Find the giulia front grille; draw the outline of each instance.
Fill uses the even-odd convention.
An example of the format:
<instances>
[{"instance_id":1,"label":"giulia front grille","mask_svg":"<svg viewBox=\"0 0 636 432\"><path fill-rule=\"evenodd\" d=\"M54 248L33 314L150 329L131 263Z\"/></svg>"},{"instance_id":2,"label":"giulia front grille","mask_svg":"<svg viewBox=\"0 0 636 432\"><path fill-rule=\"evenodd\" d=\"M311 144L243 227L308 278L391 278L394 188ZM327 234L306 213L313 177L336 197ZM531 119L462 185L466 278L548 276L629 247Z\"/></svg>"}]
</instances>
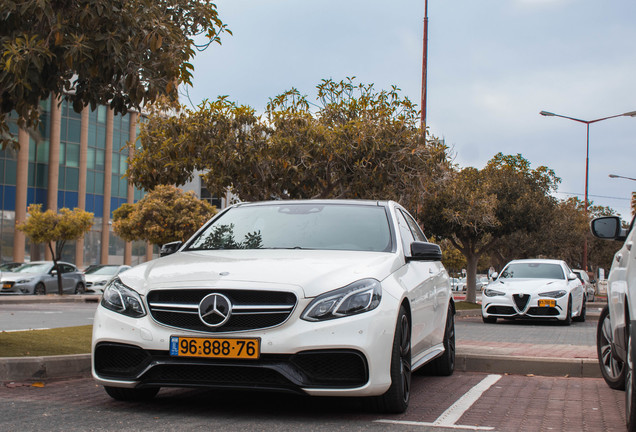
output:
<instances>
[{"instance_id":1,"label":"giulia front grille","mask_svg":"<svg viewBox=\"0 0 636 432\"><path fill-rule=\"evenodd\" d=\"M276 326L286 321L293 311L297 302L296 296L292 292L255 290L209 289L182 289L178 290L156 290L148 293L147 299L151 315L157 322L169 326L189 330L215 333L253 330ZM221 325L216 327L210 326L203 322L199 313L199 304L209 294L220 294L228 299L232 305L229 319Z\"/></svg>"},{"instance_id":2,"label":"giulia front grille","mask_svg":"<svg viewBox=\"0 0 636 432\"><path fill-rule=\"evenodd\" d=\"M530 299L530 295L526 294L514 294L513 296L513 300L519 311L523 311L526 307Z\"/></svg>"}]
</instances>

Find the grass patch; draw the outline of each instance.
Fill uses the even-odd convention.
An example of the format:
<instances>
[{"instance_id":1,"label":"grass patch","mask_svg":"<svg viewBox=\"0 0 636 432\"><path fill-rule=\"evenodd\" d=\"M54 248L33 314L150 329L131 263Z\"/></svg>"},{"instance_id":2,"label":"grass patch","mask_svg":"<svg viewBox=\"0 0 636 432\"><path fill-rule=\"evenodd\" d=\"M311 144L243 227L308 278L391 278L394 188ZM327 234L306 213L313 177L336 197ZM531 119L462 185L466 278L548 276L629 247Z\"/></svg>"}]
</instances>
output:
<instances>
[{"instance_id":1,"label":"grass patch","mask_svg":"<svg viewBox=\"0 0 636 432\"><path fill-rule=\"evenodd\" d=\"M34 330L14 332L0 332L0 357L16 357L39 356L61 355L90 353L91 347L92 329L92 325L69 327L41 330Z\"/></svg>"},{"instance_id":2,"label":"grass patch","mask_svg":"<svg viewBox=\"0 0 636 432\"><path fill-rule=\"evenodd\" d=\"M477 303L473 303L464 301L457 301L456 303L455 301L455 306L456 310L470 310L481 309L481 304Z\"/></svg>"}]
</instances>

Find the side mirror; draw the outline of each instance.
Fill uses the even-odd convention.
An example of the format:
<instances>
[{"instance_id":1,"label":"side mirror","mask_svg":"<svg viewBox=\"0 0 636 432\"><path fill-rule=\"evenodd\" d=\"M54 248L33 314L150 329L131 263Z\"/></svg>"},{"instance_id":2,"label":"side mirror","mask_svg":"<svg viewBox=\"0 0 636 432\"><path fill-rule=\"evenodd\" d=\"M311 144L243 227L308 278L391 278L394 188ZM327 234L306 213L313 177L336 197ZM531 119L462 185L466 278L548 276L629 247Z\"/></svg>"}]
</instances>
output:
<instances>
[{"instance_id":1,"label":"side mirror","mask_svg":"<svg viewBox=\"0 0 636 432\"><path fill-rule=\"evenodd\" d=\"M56 269L53 269L50 271L50 275L53 276L57 276L58 273Z\"/></svg>"},{"instance_id":2,"label":"side mirror","mask_svg":"<svg viewBox=\"0 0 636 432\"><path fill-rule=\"evenodd\" d=\"M499 273L496 272L492 273L491 278L492 281L495 281L499 275L497 274Z\"/></svg>"},{"instance_id":3,"label":"side mirror","mask_svg":"<svg viewBox=\"0 0 636 432\"><path fill-rule=\"evenodd\" d=\"M619 217L615 216L608 216L596 218L591 221L591 228L592 234L596 237L603 239L616 239L620 240L622 232L621 221Z\"/></svg>"},{"instance_id":4,"label":"side mirror","mask_svg":"<svg viewBox=\"0 0 636 432\"><path fill-rule=\"evenodd\" d=\"M432 243L416 241L410 244L411 253L411 257L407 257L407 261L441 261L442 255L441 248L437 245Z\"/></svg>"},{"instance_id":5,"label":"side mirror","mask_svg":"<svg viewBox=\"0 0 636 432\"><path fill-rule=\"evenodd\" d=\"M575 273L569 273L568 276L568 281L577 280L578 278Z\"/></svg>"},{"instance_id":6,"label":"side mirror","mask_svg":"<svg viewBox=\"0 0 636 432\"><path fill-rule=\"evenodd\" d=\"M176 241L168 243L167 243L161 246L160 251L160 257L166 256L174 253L178 251L178 249L182 246L183 242L181 241Z\"/></svg>"}]
</instances>

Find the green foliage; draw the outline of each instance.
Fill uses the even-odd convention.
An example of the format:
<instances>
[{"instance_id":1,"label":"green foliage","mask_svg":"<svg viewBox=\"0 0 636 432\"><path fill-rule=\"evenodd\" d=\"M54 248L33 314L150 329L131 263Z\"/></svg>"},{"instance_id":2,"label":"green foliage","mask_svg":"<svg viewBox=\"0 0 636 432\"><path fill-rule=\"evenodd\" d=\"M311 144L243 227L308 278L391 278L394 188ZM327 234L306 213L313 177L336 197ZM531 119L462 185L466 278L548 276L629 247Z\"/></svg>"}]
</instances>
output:
<instances>
[{"instance_id":1,"label":"green foliage","mask_svg":"<svg viewBox=\"0 0 636 432\"><path fill-rule=\"evenodd\" d=\"M0 140L3 148L16 142L8 134L9 113L17 111L19 125L28 129L37 125L39 101L48 97L51 93L58 95L64 94L78 113L85 105L109 104L117 113L124 113L132 108L137 109L163 95L170 95L173 100L177 99L176 85L180 83L191 84L193 66L189 63L197 49L204 49L212 43L220 43L220 35L224 32L230 33L219 18L215 5L209 0L165 0L160 2L148 0L3 0L0 12Z\"/></svg>"},{"instance_id":2,"label":"green foliage","mask_svg":"<svg viewBox=\"0 0 636 432\"><path fill-rule=\"evenodd\" d=\"M439 139L425 141L419 128L419 116L416 107L394 87L389 91L378 91L371 85L355 84L352 78L339 82L324 80L318 86L317 104L311 103L294 88L270 100L264 117L257 116L253 108L235 104L223 96L212 102L206 101L195 110L182 109L178 115L170 117L161 114L164 107L158 106L142 127L140 137L141 147L129 164L128 176L137 186L149 190L160 184L184 184L199 170L204 172L202 179L212 193L223 196L228 188L243 200L318 198L349 198L394 199L411 208L416 208L425 185L433 178L441 174L448 165L446 147Z\"/></svg>"},{"instance_id":3,"label":"green foliage","mask_svg":"<svg viewBox=\"0 0 636 432\"><path fill-rule=\"evenodd\" d=\"M28 212L29 216L25 222L17 225L16 228L24 233L34 244L48 244L55 266L62 255L63 249L66 243L80 238L91 229L93 222L93 213L87 212L78 208L71 210L67 208L61 208L58 214L52 210L48 210L42 213L41 204L33 204L28 207ZM61 296L62 293L62 282L60 273L58 270L58 291Z\"/></svg>"},{"instance_id":4,"label":"green foliage","mask_svg":"<svg viewBox=\"0 0 636 432\"><path fill-rule=\"evenodd\" d=\"M492 158L482 170L470 167L459 170L450 171L446 177L430 185L432 190L423 196L423 208L427 210L421 213L420 219L427 231L442 239L446 239L466 257L467 275L467 300L475 302L476 275L479 257L492 250L502 237L516 233L536 233L556 202L549 194L555 190L559 180L553 171L542 166L532 170L529 162L520 155L506 155L499 153Z\"/></svg>"},{"instance_id":5,"label":"green foliage","mask_svg":"<svg viewBox=\"0 0 636 432\"><path fill-rule=\"evenodd\" d=\"M115 233L127 241L143 240L158 245L178 240L185 241L216 213L216 208L205 201L198 199L193 192L186 193L173 186L158 186L135 204L125 204L113 212L113 228Z\"/></svg>"}]
</instances>

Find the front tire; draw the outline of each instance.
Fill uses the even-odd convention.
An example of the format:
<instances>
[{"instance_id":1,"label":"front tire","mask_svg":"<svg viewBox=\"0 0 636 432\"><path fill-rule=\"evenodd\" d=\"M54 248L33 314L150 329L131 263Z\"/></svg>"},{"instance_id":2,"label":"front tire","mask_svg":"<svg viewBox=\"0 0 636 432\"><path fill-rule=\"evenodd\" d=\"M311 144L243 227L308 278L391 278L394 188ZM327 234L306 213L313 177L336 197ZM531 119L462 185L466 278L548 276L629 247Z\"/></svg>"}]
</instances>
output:
<instances>
[{"instance_id":1,"label":"front tire","mask_svg":"<svg viewBox=\"0 0 636 432\"><path fill-rule=\"evenodd\" d=\"M393 343L390 370L392 384L385 394L373 398L374 406L375 410L384 413L403 413L407 409L410 398L411 376L411 331L409 319L404 306L401 306L398 317Z\"/></svg>"},{"instance_id":2,"label":"front tire","mask_svg":"<svg viewBox=\"0 0 636 432\"><path fill-rule=\"evenodd\" d=\"M570 326L572 321L572 300L571 295L568 299L568 301L565 319L560 323L565 326Z\"/></svg>"},{"instance_id":3,"label":"front tire","mask_svg":"<svg viewBox=\"0 0 636 432\"><path fill-rule=\"evenodd\" d=\"M584 322L586 318L586 302L587 302L586 298L584 298L581 307L580 315L572 319L573 321L578 322Z\"/></svg>"},{"instance_id":4,"label":"front tire","mask_svg":"<svg viewBox=\"0 0 636 432\"><path fill-rule=\"evenodd\" d=\"M75 288L75 294L85 294L85 287L83 283L82 282L78 282Z\"/></svg>"},{"instance_id":5,"label":"front tire","mask_svg":"<svg viewBox=\"0 0 636 432\"><path fill-rule=\"evenodd\" d=\"M495 317L486 317L482 315L482 321L485 323L490 324L494 324L497 322L497 318Z\"/></svg>"},{"instance_id":6,"label":"front tire","mask_svg":"<svg viewBox=\"0 0 636 432\"><path fill-rule=\"evenodd\" d=\"M615 356L612 348L613 340L613 336L610 319L609 309L606 305L601 312L597 327L597 335L596 339L597 347L597 355L599 360L599 364L603 378L610 388L618 390L624 390L626 381L625 376L625 366L623 362Z\"/></svg>"},{"instance_id":7,"label":"front tire","mask_svg":"<svg viewBox=\"0 0 636 432\"><path fill-rule=\"evenodd\" d=\"M154 398L161 388L157 387L136 389L138 388L122 388L118 387L104 386L106 393L111 397L116 400L123 401L145 401Z\"/></svg>"},{"instance_id":8,"label":"front tire","mask_svg":"<svg viewBox=\"0 0 636 432\"><path fill-rule=\"evenodd\" d=\"M36 295L44 295L46 294L46 290L44 284L40 282L41 283L36 284L33 294Z\"/></svg>"}]
</instances>

